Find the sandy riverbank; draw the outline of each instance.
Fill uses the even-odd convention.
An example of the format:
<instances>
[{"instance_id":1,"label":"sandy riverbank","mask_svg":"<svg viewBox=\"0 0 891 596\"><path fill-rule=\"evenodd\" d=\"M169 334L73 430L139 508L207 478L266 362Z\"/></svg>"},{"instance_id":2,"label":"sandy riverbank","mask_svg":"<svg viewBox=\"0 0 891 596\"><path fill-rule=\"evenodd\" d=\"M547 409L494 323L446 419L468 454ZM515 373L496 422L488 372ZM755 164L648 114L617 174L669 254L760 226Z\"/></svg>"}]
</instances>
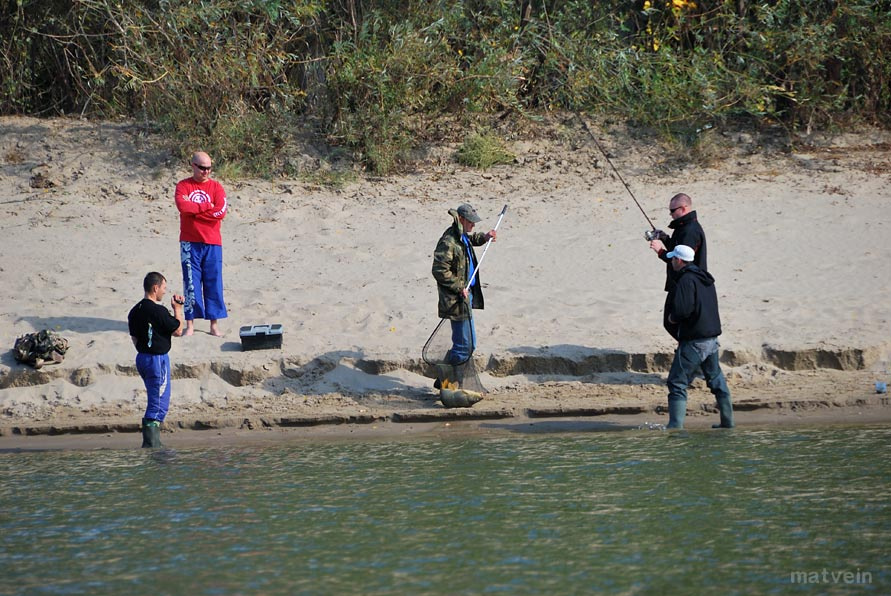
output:
<instances>
[{"instance_id":1,"label":"sandy riverbank","mask_svg":"<svg viewBox=\"0 0 891 596\"><path fill-rule=\"evenodd\" d=\"M657 422L673 342L661 328L663 267L642 238L647 223L579 127L557 122L558 135L512 140L518 163L481 172L454 165L450 147L431 148L429 160L410 173L383 179L361 179L337 190L297 181L223 181L232 209L223 226L226 296L230 317L224 321L225 338L211 337L202 321L195 336L174 341L174 395L167 425L181 433L215 425L230 432L296 432L322 425L341 429L351 418L400 430L408 421L454 415L435 401L419 351L436 322L435 289L429 270L435 242L448 223L447 209L471 201L490 226L504 203L510 208L483 272L487 308L476 316L481 340L476 359L490 394L467 415L521 421L532 412L558 419L563 412L585 421L620 412ZM874 380L891 381L887 368L891 327L891 216L888 211L891 152L889 134L878 131L805 139L791 152L766 151L745 134L729 139L727 155L708 166L677 167L665 161L661 147L630 143L615 130L601 131L618 167L657 226L668 225L667 201L677 191L691 195L709 239L709 266L717 281L723 324L723 359L741 421L748 413L821 412L847 416L860 409L883 420L888 407L873 390ZM84 432L97 441L137 424L145 401L126 328L126 312L140 297L144 272L160 269L178 289L178 218L171 194L176 181L189 173L126 124L0 117L0 305L0 431L4 442L57 432ZM72 344L64 363L35 371L15 363L9 351L18 335L45 328L57 330ZM239 326L263 323L283 323L286 332L282 351L240 352ZM691 392L691 414L711 401L702 387ZM287 420L316 421L290 427Z\"/></svg>"}]
</instances>

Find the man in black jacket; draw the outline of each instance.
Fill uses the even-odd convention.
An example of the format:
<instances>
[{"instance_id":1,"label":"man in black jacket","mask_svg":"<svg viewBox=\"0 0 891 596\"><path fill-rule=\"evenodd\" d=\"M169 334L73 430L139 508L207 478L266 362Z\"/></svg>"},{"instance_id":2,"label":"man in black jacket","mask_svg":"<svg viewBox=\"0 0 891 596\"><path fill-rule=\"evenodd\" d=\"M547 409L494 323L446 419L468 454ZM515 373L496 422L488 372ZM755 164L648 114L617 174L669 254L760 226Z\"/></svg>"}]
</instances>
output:
<instances>
[{"instance_id":1,"label":"man in black jacket","mask_svg":"<svg viewBox=\"0 0 891 596\"><path fill-rule=\"evenodd\" d=\"M693 248L695 255L694 264L703 271L708 271L707 262L707 249L704 231L698 220L696 211L692 209L692 200L688 195L680 193L673 196L669 203L669 209L672 220L669 226L673 231L670 237L661 230L657 231L657 237L650 241L650 247L666 264L666 280L664 289L667 293L665 305L663 312L663 326L677 340L677 327L668 323L668 297L676 282L677 274L673 271L668 253L680 244Z\"/></svg>"},{"instance_id":2,"label":"man in black jacket","mask_svg":"<svg viewBox=\"0 0 891 596\"><path fill-rule=\"evenodd\" d=\"M669 428L682 428L686 411L687 389L696 371L701 370L707 385L715 397L720 416L720 424L713 427L733 428L733 420L731 396L719 363L717 337L722 333L716 291L713 277L695 264L695 252L690 246L679 245L666 254L676 275L674 287L668 294L668 322L677 326L678 344L668 377Z\"/></svg>"}]
</instances>

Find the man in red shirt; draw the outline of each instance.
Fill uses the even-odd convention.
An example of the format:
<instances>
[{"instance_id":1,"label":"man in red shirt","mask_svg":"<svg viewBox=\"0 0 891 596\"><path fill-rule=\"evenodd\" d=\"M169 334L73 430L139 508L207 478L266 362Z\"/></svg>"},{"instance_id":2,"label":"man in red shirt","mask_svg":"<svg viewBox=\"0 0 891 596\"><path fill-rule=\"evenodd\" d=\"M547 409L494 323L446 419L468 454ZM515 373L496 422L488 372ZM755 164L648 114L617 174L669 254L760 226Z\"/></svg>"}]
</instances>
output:
<instances>
[{"instance_id":1,"label":"man in red shirt","mask_svg":"<svg viewBox=\"0 0 891 596\"><path fill-rule=\"evenodd\" d=\"M221 184L211 178L212 163L209 155L203 152L196 152L191 157L192 176L178 182L175 191L175 202L180 214L180 248L184 283L186 328L183 335L189 336L194 333L194 318L210 319L210 335L222 336L218 323L219 319L228 317L223 297L221 223L228 211L226 194Z\"/></svg>"}]
</instances>

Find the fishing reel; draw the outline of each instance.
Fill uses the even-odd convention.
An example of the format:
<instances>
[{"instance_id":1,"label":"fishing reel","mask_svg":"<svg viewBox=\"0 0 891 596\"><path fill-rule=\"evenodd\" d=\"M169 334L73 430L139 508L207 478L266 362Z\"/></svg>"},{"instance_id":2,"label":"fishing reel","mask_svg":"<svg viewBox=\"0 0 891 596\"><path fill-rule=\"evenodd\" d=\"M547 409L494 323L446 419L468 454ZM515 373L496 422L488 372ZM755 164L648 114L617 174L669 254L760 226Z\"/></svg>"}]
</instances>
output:
<instances>
[{"instance_id":1,"label":"fishing reel","mask_svg":"<svg viewBox=\"0 0 891 596\"><path fill-rule=\"evenodd\" d=\"M663 240L667 238L667 235L663 231L656 229L646 231L644 236L647 241L659 240Z\"/></svg>"}]
</instances>

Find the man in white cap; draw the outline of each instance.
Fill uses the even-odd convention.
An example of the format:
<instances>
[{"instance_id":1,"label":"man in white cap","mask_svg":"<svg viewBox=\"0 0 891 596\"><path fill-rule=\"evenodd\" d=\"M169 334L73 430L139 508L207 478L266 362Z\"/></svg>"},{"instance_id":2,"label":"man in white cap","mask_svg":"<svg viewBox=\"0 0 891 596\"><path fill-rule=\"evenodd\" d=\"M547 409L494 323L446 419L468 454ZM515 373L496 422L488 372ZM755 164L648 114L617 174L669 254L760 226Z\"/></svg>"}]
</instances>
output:
<instances>
[{"instance_id":1,"label":"man in white cap","mask_svg":"<svg viewBox=\"0 0 891 596\"><path fill-rule=\"evenodd\" d=\"M666 254L676 275L676 283L668 298L668 321L678 326L678 344L667 380L668 390L669 428L682 428L686 411L687 389L696 372L701 371L709 388L715 397L720 416L720 423L715 428L733 428L733 420L731 396L719 362L717 337L722 333L716 291L713 276L694 264L695 252L690 246L678 245Z\"/></svg>"}]
</instances>

